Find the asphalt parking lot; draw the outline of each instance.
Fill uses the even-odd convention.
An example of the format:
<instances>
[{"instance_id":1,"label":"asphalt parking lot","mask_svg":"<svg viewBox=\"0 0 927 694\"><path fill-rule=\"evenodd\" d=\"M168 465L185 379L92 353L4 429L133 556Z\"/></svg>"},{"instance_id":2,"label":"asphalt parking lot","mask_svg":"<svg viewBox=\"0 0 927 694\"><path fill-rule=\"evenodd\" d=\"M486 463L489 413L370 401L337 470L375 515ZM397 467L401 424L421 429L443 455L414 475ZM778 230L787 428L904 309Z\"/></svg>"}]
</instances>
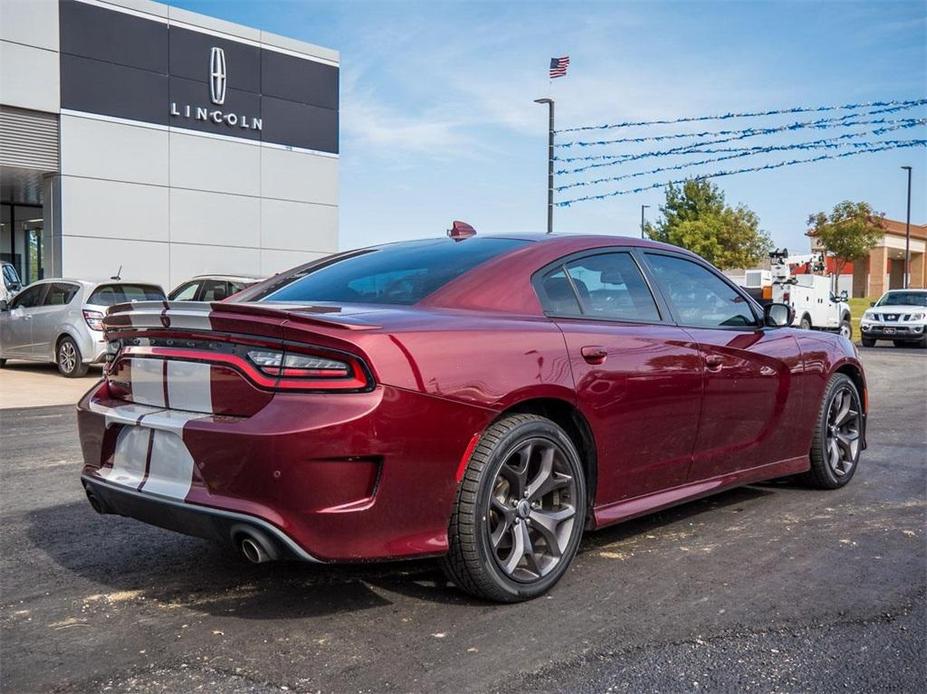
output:
<instances>
[{"instance_id":1,"label":"asphalt parking lot","mask_svg":"<svg viewBox=\"0 0 927 694\"><path fill-rule=\"evenodd\" d=\"M870 447L852 484L837 492L810 491L788 481L744 488L588 535L572 569L547 598L506 607L472 600L446 585L433 561L338 567L291 564L246 565L228 550L121 518L96 516L85 501L79 481L80 455L72 406L0 409L0 682L4 691L326 691L349 692L418 691L924 691L927 633L925 530L927 483L927 351L880 347L862 351L871 389Z\"/></svg>"}]
</instances>

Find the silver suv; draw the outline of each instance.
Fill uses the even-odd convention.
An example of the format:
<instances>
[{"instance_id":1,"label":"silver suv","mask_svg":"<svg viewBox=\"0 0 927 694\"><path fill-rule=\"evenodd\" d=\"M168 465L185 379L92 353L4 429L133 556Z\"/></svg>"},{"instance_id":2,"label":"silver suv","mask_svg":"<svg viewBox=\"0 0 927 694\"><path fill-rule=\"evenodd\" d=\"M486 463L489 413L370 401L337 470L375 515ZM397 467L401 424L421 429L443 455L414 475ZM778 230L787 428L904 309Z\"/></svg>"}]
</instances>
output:
<instances>
[{"instance_id":1,"label":"silver suv","mask_svg":"<svg viewBox=\"0 0 927 694\"><path fill-rule=\"evenodd\" d=\"M50 279L33 283L14 296L10 302L0 300L0 367L4 366L7 359L22 359L56 363L61 374L67 377L79 377L86 374L90 364L103 361L106 349L102 331L102 320L109 306L120 303L148 300L165 300L165 295L161 287L153 284L112 280L103 282L63 279Z\"/></svg>"}]
</instances>

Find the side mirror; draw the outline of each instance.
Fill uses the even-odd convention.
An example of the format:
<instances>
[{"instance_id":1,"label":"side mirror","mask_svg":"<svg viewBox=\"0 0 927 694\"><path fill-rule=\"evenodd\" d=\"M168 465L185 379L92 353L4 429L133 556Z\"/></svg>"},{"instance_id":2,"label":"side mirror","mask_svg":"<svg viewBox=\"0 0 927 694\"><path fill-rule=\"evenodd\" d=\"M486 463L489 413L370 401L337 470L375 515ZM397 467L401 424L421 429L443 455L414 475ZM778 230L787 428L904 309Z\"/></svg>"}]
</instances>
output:
<instances>
[{"instance_id":1,"label":"side mirror","mask_svg":"<svg viewBox=\"0 0 927 694\"><path fill-rule=\"evenodd\" d=\"M791 325L794 315L793 310L788 305L780 303L771 303L764 306L764 322L766 326L773 327L785 327Z\"/></svg>"},{"instance_id":2,"label":"side mirror","mask_svg":"<svg viewBox=\"0 0 927 694\"><path fill-rule=\"evenodd\" d=\"M870 302L870 307L874 307L876 304L876 302Z\"/></svg>"}]
</instances>

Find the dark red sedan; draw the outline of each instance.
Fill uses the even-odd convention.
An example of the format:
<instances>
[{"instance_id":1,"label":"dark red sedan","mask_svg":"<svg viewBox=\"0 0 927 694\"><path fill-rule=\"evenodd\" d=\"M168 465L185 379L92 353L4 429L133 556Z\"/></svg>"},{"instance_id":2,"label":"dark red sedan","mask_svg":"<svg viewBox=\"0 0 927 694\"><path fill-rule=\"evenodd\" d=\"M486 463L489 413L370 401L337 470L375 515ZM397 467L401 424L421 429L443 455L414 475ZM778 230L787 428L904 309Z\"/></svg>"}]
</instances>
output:
<instances>
[{"instance_id":1,"label":"dark red sedan","mask_svg":"<svg viewBox=\"0 0 927 694\"><path fill-rule=\"evenodd\" d=\"M149 302L113 307L105 321L111 356L104 379L78 406L84 460L82 483L94 509L233 544L252 562L291 558L328 563L440 555L451 579L464 590L493 600L516 601L540 595L565 574L583 532L743 484L796 475L822 490L841 487L853 477L865 442L866 384L855 348L842 336L789 328L789 308L774 304L763 309L707 262L682 249L637 239L597 236L462 236L397 243L334 255L267 280L223 303Z\"/></svg>"}]
</instances>

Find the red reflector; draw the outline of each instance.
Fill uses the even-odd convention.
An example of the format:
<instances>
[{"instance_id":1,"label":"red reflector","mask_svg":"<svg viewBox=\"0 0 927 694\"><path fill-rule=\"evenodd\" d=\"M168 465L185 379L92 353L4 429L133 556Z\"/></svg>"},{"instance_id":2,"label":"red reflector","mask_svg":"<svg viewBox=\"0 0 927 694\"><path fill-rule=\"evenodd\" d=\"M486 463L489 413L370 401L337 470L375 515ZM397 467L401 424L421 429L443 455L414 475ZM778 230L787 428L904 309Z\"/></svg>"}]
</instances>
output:
<instances>
[{"instance_id":1,"label":"red reflector","mask_svg":"<svg viewBox=\"0 0 927 694\"><path fill-rule=\"evenodd\" d=\"M462 456L455 476L456 482L460 482L464 474L472 454L478 444L480 437L480 433L475 433L471 438Z\"/></svg>"}]
</instances>

